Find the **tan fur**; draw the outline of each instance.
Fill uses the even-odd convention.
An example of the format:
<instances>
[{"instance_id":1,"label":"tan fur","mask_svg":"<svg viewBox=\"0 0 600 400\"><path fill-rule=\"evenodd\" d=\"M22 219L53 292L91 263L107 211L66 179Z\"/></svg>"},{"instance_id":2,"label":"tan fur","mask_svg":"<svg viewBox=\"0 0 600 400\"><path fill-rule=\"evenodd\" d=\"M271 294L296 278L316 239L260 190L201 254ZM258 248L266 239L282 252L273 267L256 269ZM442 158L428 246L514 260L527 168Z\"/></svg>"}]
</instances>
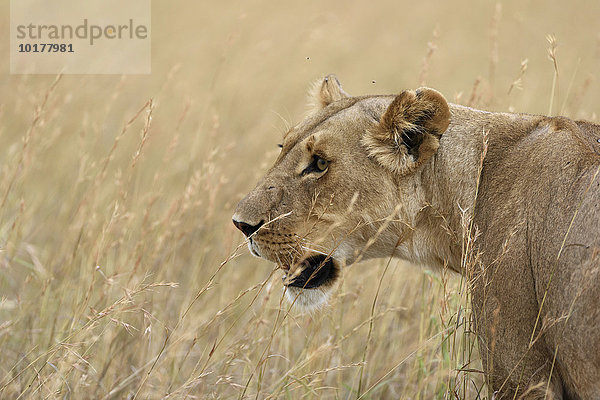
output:
<instances>
[{"instance_id":1,"label":"tan fur","mask_svg":"<svg viewBox=\"0 0 600 400\"><path fill-rule=\"evenodd\" d=\"M322 82L316 95L317 109L285 135L281 154L262 180L239 204L233 220L261 228L250 236L249 245L253 253L279 264L289 274L295 274L305 258L315 254L330 255L338 267L369 258L394 256L420 264L449 268L466 276L470 282L479 343L489 385L496 399L529 398L566 399L600 399L600 143L600 126L564 118L486 112L447 103L441 94L427 87L393 96L349 97L331 76ZM317 307L335 287L334 280L312 289L293 288L287 296L305 307ZM471 253L463 254L464 228L470 223L479 234ZM328 161L326 171L305 172L316 156ZM473 256L473 262L462 264L466 256Z\"/></svg>"},{"instance_id":2,"label":"tan fur","mask_svg":"<svg viewBox=\"0 0 600 400\"><path fill-rule=\"evenodd\" d=\"M391 169L394 174L404 175L415 170L435 154L439 146L439 139L441 135L448 127L450 120L450 113L447 103L441 94L433 89L422 88L415 91L405 91L395 98L381 118L381 123L371 130L369 134L363 137L363 141L371 156L378 160L380 164ZM411 157L406 146L403 145L403 136L408 132L412 132L421 136L421 142L418 147L418 157L416 154Z\"/></svg>"},{"instance_id":3,"label":"tan fur","mask_svg":"<svg viewBox=\"0 0 600 400\"><path fill-rule=\"evenodd\" d=\"M314 83L309 93L309 102L313 111L316 111L327 106L331 103L340 100L340 99L350 97L349 94L344 91L336 75L330 74Z\"/></svg>"}]
</instances>

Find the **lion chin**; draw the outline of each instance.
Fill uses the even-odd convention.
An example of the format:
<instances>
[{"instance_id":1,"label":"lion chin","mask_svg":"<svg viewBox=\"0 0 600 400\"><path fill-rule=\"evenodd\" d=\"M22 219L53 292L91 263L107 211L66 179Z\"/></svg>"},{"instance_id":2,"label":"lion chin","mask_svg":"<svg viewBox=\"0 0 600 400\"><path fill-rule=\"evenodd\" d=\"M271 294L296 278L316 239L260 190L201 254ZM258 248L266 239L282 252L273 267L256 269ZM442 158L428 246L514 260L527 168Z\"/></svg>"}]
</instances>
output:
<instances>
[{"instance_id":1,"label":"lion chin","mask_svg":"<svg viewBox=\"0 0 600 400\"><path fill-rule=\"evenodd\" d=\"M285 289L285 297L289 304L291 304L293 308L301 313L314 313L320 310L327 305L329 299L334 291L334 287L306 289L307 288L300 288L291 286L287 286Z\"/></svg>"},{"instance_id":2,"label":"lion chin","mask_svg":"<svg viewBox=\"0 0 600 400\"><path fill-rule=\"evenodd\" d=\"M288 302L294 306L298 311L311 313L320 309L326 304L332 293L336 288L338 279L340 275L340 267L334 259L324 254L315 254L303 260L293 273L284 275L285 295Z\"/></svg>"}]
</instances>

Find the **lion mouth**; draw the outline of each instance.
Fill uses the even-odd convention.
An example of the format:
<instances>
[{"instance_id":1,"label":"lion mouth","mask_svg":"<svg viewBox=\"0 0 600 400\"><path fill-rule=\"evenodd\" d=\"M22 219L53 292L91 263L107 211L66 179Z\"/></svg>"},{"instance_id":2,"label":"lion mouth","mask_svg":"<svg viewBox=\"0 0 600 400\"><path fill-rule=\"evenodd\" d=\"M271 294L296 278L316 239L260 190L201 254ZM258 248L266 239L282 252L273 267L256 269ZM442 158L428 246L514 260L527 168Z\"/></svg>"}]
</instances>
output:
<instances>
[{"instance_id":1,"label":"lion mouth","mask_svg":"<svg viewBox=\"0 0 600 400\"><path fill-rule=\"evenodd\" d=\"M333 259L328 256L319 254L309 257L302 262L298 268L300 272L289 277L284 274L284 284L287 286L309 289L320 287L331 283L335 281L338 275L338 269Z\"/></svg>"}]
</instances>

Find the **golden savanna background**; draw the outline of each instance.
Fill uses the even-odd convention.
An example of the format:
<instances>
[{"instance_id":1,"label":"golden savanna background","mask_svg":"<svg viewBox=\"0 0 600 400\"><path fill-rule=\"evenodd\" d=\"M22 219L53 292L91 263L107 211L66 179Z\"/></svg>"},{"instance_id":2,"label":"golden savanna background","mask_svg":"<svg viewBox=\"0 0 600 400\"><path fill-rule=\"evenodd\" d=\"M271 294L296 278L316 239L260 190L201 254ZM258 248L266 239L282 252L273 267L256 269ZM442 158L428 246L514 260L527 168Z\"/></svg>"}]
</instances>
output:
<instances>
[{"instance_id":1,"label":"golden savanna background","mask_svg":"<svg viewBox=\"0 0 600 400\"><path fill-rule=\"evenodd\" d=\"M358 264L346 269L340 289L322 312L302 316L282 300L281 274L274 265L251 256L230 219L235 205L274 161L286 126L299 122L307 110L306 92L313 80L335 72L350 94L393 93L425 85L438 89L450 101L494 111L559 114L596 121L600 101L600 3L596 1L390 1L370 2L186 1L152 2L152 75L9 75L8 34L0 42L4 57L0 72L0 398L139 399L171 398L178 399L377 399L488 398L471 324L465 282L450 273L384 260ZM5 33L9 29L8 0L3 2L0 24Z\"/></svg>"}]
</instances>

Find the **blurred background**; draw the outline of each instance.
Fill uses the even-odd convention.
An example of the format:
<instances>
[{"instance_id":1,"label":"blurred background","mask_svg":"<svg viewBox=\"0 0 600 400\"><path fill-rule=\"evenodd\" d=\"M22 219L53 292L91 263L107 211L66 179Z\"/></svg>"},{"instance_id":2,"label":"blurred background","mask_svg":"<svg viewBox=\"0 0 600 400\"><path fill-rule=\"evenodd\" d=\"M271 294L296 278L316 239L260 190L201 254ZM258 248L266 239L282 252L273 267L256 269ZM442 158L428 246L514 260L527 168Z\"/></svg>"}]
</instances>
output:
<instances>
[{"instance_id":1,"label":"blurred background","mask_svg":"<svg viewBox=\"0 0 600 400\"><path fill-rule=\"evenodd\" d=\"M394 260L367 262L349 267L329 307L311 315L300 315L282 301L281 275L274 265L251 256L231 222L233 208L276 158L281 135L307 113L306 91L317 78L335 72L349 94L394 93L424 85L439 89L449 101L487 110L561 115L597 121L600 60L600 3L588 1L444 1L316 2L237 1L221 2L175 0L152 3L152 75L96 75L9 75L7 57L0 69L0 398L174 398L373 399L488 398L469 315L468 294L460 277ZM10 29L7 0L1 4L0 27ZM3 54L8 54L8 36L0 41Z\"/></svg>"}]
</instances>

